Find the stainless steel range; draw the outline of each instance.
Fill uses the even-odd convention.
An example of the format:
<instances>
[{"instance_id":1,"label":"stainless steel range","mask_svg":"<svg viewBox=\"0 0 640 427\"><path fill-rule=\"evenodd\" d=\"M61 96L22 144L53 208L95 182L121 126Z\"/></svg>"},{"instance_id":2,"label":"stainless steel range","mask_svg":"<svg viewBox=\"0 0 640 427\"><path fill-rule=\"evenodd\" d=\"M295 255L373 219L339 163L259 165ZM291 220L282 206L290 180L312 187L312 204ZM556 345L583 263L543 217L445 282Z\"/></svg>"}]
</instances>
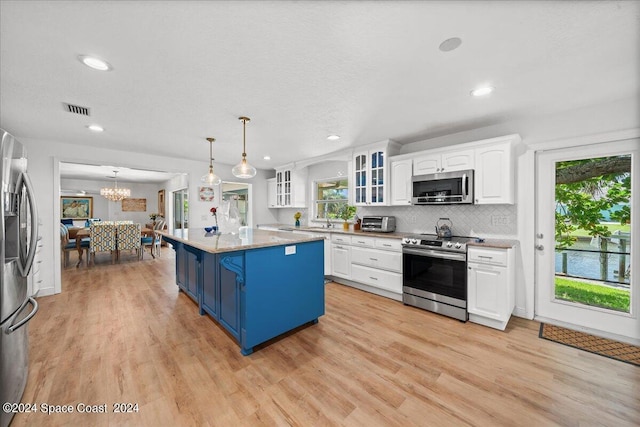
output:
<instances>
[{"instance_id":1,"label":"stainless steel range","mask_svg":"<svg viewBox=\"0 0 640 427\"><path fill-rule=\"evenodd\" d=\"M468 317L467 308L467 266L466 257L468 237L439 238L437 235L425 234L404 237L402 241L403 249L403 304L414 306L455 318L462 321L467 321Z\"/></svg>"}]
</instances>

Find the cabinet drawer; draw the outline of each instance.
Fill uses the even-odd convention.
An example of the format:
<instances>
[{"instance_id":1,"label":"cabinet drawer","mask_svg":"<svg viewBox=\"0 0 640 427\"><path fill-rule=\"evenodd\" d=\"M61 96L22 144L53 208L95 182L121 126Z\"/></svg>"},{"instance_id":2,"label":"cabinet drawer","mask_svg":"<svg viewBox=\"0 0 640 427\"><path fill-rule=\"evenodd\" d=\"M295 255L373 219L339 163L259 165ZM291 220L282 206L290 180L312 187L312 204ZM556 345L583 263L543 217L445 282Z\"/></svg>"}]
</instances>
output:
<instances>
[{"instance_id":1,"label":"cabinet drawer","mask_svg":"<svg viewBox=\"0 0 640 427\"><path fill-rule=\"evenodd\" d=\"M355 246L360 246L369 247L373 248L375 245L375 238L371 237L355 236L351 236L351 244Z\"/></svg>"},{"instance_id":2,"label":"cabinet drawer","mask_svg":"<svg viewBox=\"0 0 640 427\"><path fill-rule=\"evenodd\" d=\"M351 279L355 281L369 285L378 288L394 292L400 294L402 293L402 274L372 268L353 264L351 271Z\"/></svg>"},{"instance_id":3,"label":"cabinet drawer","mask_svg":"<svg viewBox=\"0 0 640 427\"><path fill-rule=\"evenodd\" d=\"M375 247L380 249L396 251L400 252L402 249L401 239L392 239L376 238L375 243Z\"/></svg>"},{"instance_id":4,"label":"cabinet drawer","mask_svg":"<svg viewBox=\"0 0 640 427\"><path fill-rule=\"evenodd\" d=\"M401 272L402 268L402 254L394 252L371 249L352 247L351 256L352 263L373 267L374 268L388 270L396 272Z\"/></svg>"},{"instance_id":5,"label":"cabinet drawer","mask_svg":"<svg viewBox=\"0 0 640 427\"><path fill-rule=\"evenodd\" d=\"M333 242L351 245L351 236L343 234L341 234L333 233L331 237L332 242Z\"/></svg>"},{"instance_id":6,"label":"cabinet drawer","mask_svg":"<svg viewBox=\"0 0 640 427\"><path fill-rule=\"evenodd\" d=\"M478 263L495 265L504 266L508 266L507 258L508 260L507 250L503 249L478 247L472 247L469 247L467 256L468 262L473 262Z\"/></svg>"}]
</instances>

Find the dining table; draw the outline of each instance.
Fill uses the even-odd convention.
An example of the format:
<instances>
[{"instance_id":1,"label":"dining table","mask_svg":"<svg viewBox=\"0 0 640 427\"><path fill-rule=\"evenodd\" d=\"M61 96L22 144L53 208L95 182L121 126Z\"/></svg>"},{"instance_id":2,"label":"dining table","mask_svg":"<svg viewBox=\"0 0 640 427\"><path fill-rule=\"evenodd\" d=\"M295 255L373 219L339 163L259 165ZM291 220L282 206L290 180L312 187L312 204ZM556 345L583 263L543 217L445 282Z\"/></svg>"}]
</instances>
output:
<instances>
[{"instance_id":1,"label":"dining table","mask_svg":"<svg viewBox=\"0 0 640 427\"><path fill-rule=\"evenodd\" d=\"M81 228L75 232L76 247L79 256L78 261L76 267L80 266L82 262L83 253L83 249L81 245L82 239L86 238L90 238L90 228ZM150 228L145 227L141 229L141 237L154 237L154 230Z\"/></svg>"}]
</instances>

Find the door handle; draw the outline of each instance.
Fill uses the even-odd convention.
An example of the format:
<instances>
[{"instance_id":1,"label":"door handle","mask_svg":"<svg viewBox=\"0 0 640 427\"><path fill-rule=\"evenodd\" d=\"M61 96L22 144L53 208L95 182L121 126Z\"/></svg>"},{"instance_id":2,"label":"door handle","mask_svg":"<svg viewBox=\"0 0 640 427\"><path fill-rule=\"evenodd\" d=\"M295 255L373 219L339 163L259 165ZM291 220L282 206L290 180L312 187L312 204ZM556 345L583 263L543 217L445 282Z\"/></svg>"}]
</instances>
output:
<instances>
[{"instance_id":1,"label":"door handle","mask_svg":"<svg viewBox=\"0 0 640 427\"><path fill-rule=\"evenodd\" d=\"M29 302L33 307L32 311L22 320L14 325L13 322L6 331L5 334L10 334L24 325L31 320L38 310L38 304L33 297L29 297L22 305L18 311L14 319L18 317L18 316L24 309Z\"/></svg>"},{"instance_id":2,"label":"door handle","mask_svg":"<svg viewBox=\"0 0 640 427\"><path fill-rule=\"evenodd\" d=\"M542 245L536 245L535 248L540 251L544 250L544 246Z\"/></svg>"}]
</instances>

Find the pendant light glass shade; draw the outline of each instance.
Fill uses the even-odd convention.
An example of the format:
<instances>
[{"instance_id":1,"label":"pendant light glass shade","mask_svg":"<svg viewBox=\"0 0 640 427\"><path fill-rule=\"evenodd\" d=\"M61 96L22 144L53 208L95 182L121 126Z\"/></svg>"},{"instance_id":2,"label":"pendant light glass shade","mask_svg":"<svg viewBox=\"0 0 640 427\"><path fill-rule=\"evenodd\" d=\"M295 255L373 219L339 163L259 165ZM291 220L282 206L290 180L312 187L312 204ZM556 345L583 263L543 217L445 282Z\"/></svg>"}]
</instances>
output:
<instances>
[{"instance_id":1,"label":"pendant light glass shade","mask_svg":"<svg viewBox=\"0 0 640 427\"><path fill-rule=\"evenodd\" d=\"M240 163L233 167L232 172L233 175L238 178L247 179L255 177L257 172L256 168L249 164L246 159L246 122L251 120L247 117L242 117L238 118L243 122L243 148L242 159Z\"/></svg>"},{"instance_id":2,"label":"pendant light glass shade","mask_svg":"<svg viewBox=\"0 0 640 427\"><path fill-rule=\"evenodd\" d=\"M212 145L213 141L215 141L215 138L206 138L210 145L210 159L209 172L201 177L201 182L210 185L218 185L221 183L221 179L214 172L213 166Z\"/></svg>"},{"instance_id":3,"label":"pendant light glass shade","mask_svg":"<svg viewBox=\"0 0 640 427\"><path fill-rule=\"evenodd\" d=\"M117 173L119 172L114 170L114 174L115 184L113 188L106 187L100 189L100 195L104 197L109 200L116 202L126 198L130 197L131 193L131 190L127 188L119 188L117 184Z\"/></svg>"}]
</instances>

